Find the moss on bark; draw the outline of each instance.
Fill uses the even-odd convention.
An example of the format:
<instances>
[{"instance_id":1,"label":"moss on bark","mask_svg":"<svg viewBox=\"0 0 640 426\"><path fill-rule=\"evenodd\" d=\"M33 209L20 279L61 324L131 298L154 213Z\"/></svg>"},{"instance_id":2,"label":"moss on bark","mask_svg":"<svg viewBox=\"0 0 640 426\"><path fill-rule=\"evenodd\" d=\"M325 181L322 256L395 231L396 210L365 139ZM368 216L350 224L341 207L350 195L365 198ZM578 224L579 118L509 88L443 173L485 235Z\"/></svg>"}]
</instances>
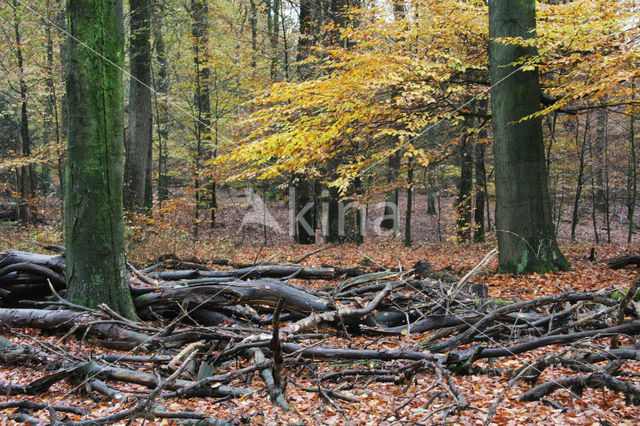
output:
<instances>
[{"instance_id":1,"label":"moss on bark","mask_svg":"<svg viewBox=\"0 0 640 426\"><path fill-rule=\"evenodd\" d=\"M127 282L124 249L122 206L123 165L122 112L122 89L121 72L124 52L121 0L68 0L67 8L70 37L68 48L67 92L69 125L66 198L65 196L65 227L66 231L68 298L77 304L92 307L104 302L123 315L134 319L135 313Z\"/></svg>"},{"instance_id":2,"label":"moss on bark","mask_svg":"<svg viewBox=\"0 0 640 426\"><path fill-rule=\"evenodd\" d=\"M530 271L545 272L551 270L565 270L571 267L557 246L551 214L541 120L534 118L519 122L523 118L536 113L540 107L540 89L537 69L524 71L509 65L524 57L536 56L536 49L530 47L494 42L494 38L511 37L535 38L535 0L491 0L489 4L491 41L489 51L491 75L491 98L496 170L496 212L500 267L505 272L521 273Z\"/></svg>"}]
</instances>

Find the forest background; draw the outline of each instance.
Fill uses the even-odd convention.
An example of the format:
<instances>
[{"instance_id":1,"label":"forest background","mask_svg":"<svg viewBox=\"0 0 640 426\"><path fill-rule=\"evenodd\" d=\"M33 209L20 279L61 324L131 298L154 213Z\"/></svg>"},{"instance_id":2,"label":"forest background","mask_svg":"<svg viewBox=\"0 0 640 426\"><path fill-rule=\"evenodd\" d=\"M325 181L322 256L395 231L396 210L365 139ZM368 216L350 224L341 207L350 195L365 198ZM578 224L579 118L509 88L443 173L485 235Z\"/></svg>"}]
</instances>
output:
<instances>
[{"instance_id":1,"label":"forest background","mask_svg":"<svg viewBox=\"0 0 640 426\"><path fill-rule=\"evenodd\" d=\"M209 262L222 257L237 263L296 260L315 248L306 244L343 243L326 249L315 260L335 265L410 269L419 259L461 275L472 269L496 243L496 186L490 101L488 8L484 1L401 1L363 2L307 0L162 1L134 0L124 5L125 48L122 103L125 107L123 126L127 260L140 266L167 254ZM637 1L547 1L537 3L536 37L506 38L501 43L536 49L537 54L522 57L515 65L522 71L539 70L542 109L526 119L542 119L552 222L561 247L578 272L521 278L498 274L487 275L498 295L520 292L545 293L562 283L582 290L613 283L628 286L633 275L590 276L583 264L591 248L603 258L635 251L638 166L635 125L637 116L638 38ZM65 86L68 28L64 2L6 0L0 13L0 188L1 248L36 250L43 244L61 244L68 122ZM341 203L348 206L341 227L331 212ZM312 230L291 222L300 213Z\"/></svg>"}]
</instances>

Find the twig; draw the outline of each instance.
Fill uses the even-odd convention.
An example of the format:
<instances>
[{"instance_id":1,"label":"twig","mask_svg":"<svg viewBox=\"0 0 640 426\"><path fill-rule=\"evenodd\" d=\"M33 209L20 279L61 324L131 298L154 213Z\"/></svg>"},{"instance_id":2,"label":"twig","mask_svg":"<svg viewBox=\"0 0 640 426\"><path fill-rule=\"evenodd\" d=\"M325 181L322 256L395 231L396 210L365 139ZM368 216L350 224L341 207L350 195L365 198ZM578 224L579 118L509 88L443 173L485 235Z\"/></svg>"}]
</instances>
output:
<instances>
[{"instance_id":1,"label":"twig","mask_svg":"<svg viewBox=\"0 0 640 426\"><path fill-rule=\"evenodd\" d=\"M495 415L497 409L499 405L503 400L507 392L528 372L530 367L534 366L537 362L534 362L521 369L519 373L509 381L507 385L501 392L493 403L490 407L486 418L483 424L485 426L489 425L492 419Z\"/></svg>"},{"instance_id":2,"label":"twig","mask_svg":"<svg viewBox=\"0 0 640 426\"><path fill-rule=\"evenodd\" d=\"M459 293L462 289L466 282L479 273L483 269L487 266L490 261L498 254L498 249L492 249L483 259L456 284L448 294L449 300L453 300Z\"/></svg>"},{"instance_id":3,"label":"twig","mask_svg":"<svg viewBox=\"0 0 640 426\"><path fill-rule=\"evenodd\" d=\"M337 247L338 246L334 244L332 245L327 245L320 248L307 253L292 262L292 263L297 264L301 263L304 260L314 255L327 250L333 249Z\"/></svg>"}]
</instances>

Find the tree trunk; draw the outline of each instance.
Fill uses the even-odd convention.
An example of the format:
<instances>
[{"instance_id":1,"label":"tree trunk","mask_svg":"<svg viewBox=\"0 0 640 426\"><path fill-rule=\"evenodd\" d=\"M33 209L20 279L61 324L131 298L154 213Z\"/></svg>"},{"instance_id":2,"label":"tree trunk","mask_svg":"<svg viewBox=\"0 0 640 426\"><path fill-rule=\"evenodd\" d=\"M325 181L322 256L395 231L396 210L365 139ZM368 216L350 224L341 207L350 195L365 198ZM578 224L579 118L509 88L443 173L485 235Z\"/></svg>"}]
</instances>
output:
<instances>
[{"instance_id":1,"label":"tree trunk","mask_svg":"<svg viewBox=\"0 0 640 426\"><path fill-rule=\"evenodd\" d=\"M151 6L151 0L130 0L131 17L130 22L130 99L128 136L126 140L126 150L124 178L124 205L127 210L142 210L149 198L146 194L146 178L148 174L147 169L149 161L149 151L152 145L151 73L151 50L150 46Z\"/></svg>"},{"instance_id":2,"label":"tree trunk","mask_svg":"<svg viewBox=\"0 0 640 426\"><path fill-rule=\"evenodd\" d=\"M582 143L580 143L579 136L579 120L576 116L576 136L575 140L578 157L578 171L575 195L572 215L571 232L571 240L575 242L575 234L578 221L578 215L579 203L583 186L583 181L585 162L585 154L587 141L587 137L589 129L589 118L587 115L585 122L584 137Z\"/></svg>"},{"instance_id":3,"label":"tree trunk","mask_svg":"<svg viewBox=\"0 0 640 426\"><path fill-rule=\"evenodd\" d=\"M540 106L540 91L537 69L530 71L516 70L511 64L524 56L536 56L535 48L501 44L495 41L490 43L490 54L492 117L494 133L496 172L497 229L500 269L506 272L522 273L529 271L567 270L570 265L557 246L551 215L541 122L540 118L532 118L522 122L518 121L537 112ZM531 0L524 1L508 0L490 0L489 4L490 40L505 37L521 37L528 39L535 36L535 2Z\"/></svg>"},{"instance_id":4,"label":"tree trunk","mask_svg":"<svg viewBox=\"0 0 640 426\"><path fill-rule=\"evenodd\" d=\"M46 84L48 92L48 98L47 113L49 116L49 120L53 122L54 138L57 156L58 176L59 180L61 205L63 205L64 193L64 182L63 159L60 150L61 146L61 133L58 108L58 103L54 78L54 74L53 37L51 33L51 25L48 24L54 20L54 14L49 0L47 0L47 18L48 22L44 25L46 38L46 49L47 73ZM49 144L49 139L44 142Z\"/></svg>"},{"instance_id":5,"label":"tree trunk","mask_svg":"<svg viewBox=\"0 0 640 426\"><path fill-rule=\"evenodd\" d=\"M250 6L249 18L248 18L251 30L251 37L252 53L250 65L254 73L257 66L256 58L257 54L257 6L255 0L249 0Z\"/></svg>"},{"instance_id":6,"label":"tree trunk","mask_svg":"<svg viewBox=\"0 0 640 426\"><path fill-rule=\"evenodd\" d=\"M605 198L604 177L603 173L604 171L604 155L603 151L607 145L606 136L607 113L606 109L601 109L597 115L597 123L595 149L596 153L594 166L595 180L597 185L594 203L599 212L604 213L606 207Z\"/></svg>"},{"instance_id":7,"label":"tree trunk","mask_svg":"<svg viewBox=\"0 0 640 426\"><path fill-rule=\"evenodd\" d=\"M460 179L458 187L458 195L456 200L457 222L457 238L460 243L468 242L471 237L472 196L471 192L473 184L473 149L470 136L465 135L462 148L460 152ZM471 120L466 120L465 131L471 127Z\"/></svg>"},{"instance_id":8,"label":"tree trunk","mask_svg":"<svg viewBox=\"0 0 640 426\"><path fill-rule=\"evenodd\" d=\"M20 25L21 19L18 11L20 4L17 0L13 0L14 22L14 28L16 45L15 49L18 67L21 116L20 128L21 146L21 153L24 158L28 158L31 154L31 146L28 122L27 103L27 87L25 77L20 29ZM31 198L33 191L33 186L32 177L33 171L31 165L24 165L19 168L18 177L17 199L18 209L18 220L24 223L31 221Z\"/></svg>"},{"instance_id":9,"label":"tree trunk","mask_svg":"<svg viewBox=\"0 0 640 426\"><path fill-rule=\"evenodd\" d=\"M485 146L483 142L479 141L474 148L475 189L476 194L474 212L474 242L483 242L485 239L485 203L487 202L486 185L485 156ZM480 140L486 138L486 130L483 129L479 135Z\"/></svg>"},{"instance_id":10,"label":"tree trunk","mask_svg":"<svg viewBox=\"0 0 640 426\"><path fill-rule=\"evenodd\" d=\"M407 201L405 223L405 233L404 244L407 248L411 246L411 225L412 215L413 193L413 179L414 167L410 157L408 160L408 173L407 180L408 178L407 191Z\"/></svg>"},{"instance_id":11,"label":"tree trunk","mask_svg":"<svg viewBox=\"0 0 640 426\"><path fill-rule=\"evenodd\" d=\"M208 52L209 46L209 22L208 3L202 0L191 0L192 34L194 41L195 84L196 83L194 96L197 110L196 123L196 148L194 156L194 180L195 204L194 237L197 238L198 234L199 215L201 195L201 167L207 147L205 145L206 141L210 140L211 116L211 107L209 95L210 77L210 71L208 66L209 58Z\"/></svg>"},{"instance_id":12,"label":"tree trunk","mask_svg":"<svg viewBox=\"0 0 640 426\"><path fill-rule=\"evenodd\" d=\"M628 189L629 193L628 198L628 233L627 240L630 244L633 240L634 226L634 216L637 199L637 158L635 140L635 120L634 113L632 110L630 117L630 127L629 134L630 148L629 171L629 180ZM633 91L633 85L632 87L632 93Z\"/></svg>"},{"instance_id":13,"label":"tree trunk","mask_svg":"<svg viewBox=\"0 0 640 426\"><path fill-rule=\"evenodd\" d=\"M307 180L302 176L299 176L294 185L294 207L293 212L294 216L292 225L294 226L294 239L297 244L315 244L315 205L313 197L313 188L312 183Z\"/></svg>"},{"instance_id":14,"label":"tree trunk","mask_svg":"<svg viewBox=\"0 0 640 426\"><path fill-rule=\"evenodd\" d=\"M124 45L122 22L122 6L119 1L101 0L68 0L67 7L70 32L68 43L68 69L66 81L69 121L67 179L65 211L68 298L75 303L91 307L104 303L124 316L135 318L135 312L128 287L124 251L122 203L123 174L122 170L123 138L122 84L120 71L123 63Z\"/></svg>"},{"instance_id":15,"label":"tree trunk","mask_svg":"<svg viewBox=\"0 0 640 426\"><path fill-rule=\"evenodd\" d=\"M156 94L155 104L156 108L156 121L158 141L158 182L157 195L160 206L168 197L169 178L168 173L168 122L169 116L166 105L166 101L163 97L167 95L169 89L167 71L168 68L162 28L163 24L162 20L164 11L160 10L160 6L157 2L153 12L153 21L152 25L154 36L154 48L158 65L157 76L154 81L154 86ZM159 93L162 99L157 98Z\"/></svg>"},{"instance_id":16,"label":"tree trunk","mask_svg":"<svg viewBox=\"0 0 640 426\"><path fill-rule=\"evenodd\" d=\"M385 206L382 220L380 224L381 229L393 230L394 235L398 232L399 226L398 208L399 192L397 188L386 193ZM397 172L400 167L400 155L398 151L388 157L388 165L387 184L392 185L397 177Z\"/></svg>"},{"instance_id":17,"label":"tree trunk","mask_svg":"<svg viewBox=\"0 0 640 426\"><path fill-rule=\"evenodd\" d=\"M344 240L344 235L340 235L340 209L339 207L340 203L339 190L335 187L329 187L328 190L323 191L324 198L323 205L323 212L325 215L326 224L324 229L325 237L324 239L325 243L329 243L340 242Z\"/></svg>"},{"instance_id":18,"label":"tree trunk","mask_svg":"<svg viewBox=\"0 0 640 426\"><path fill-rule=\"evenodd\" d=\"M595 175L594 168L595 162L594 155L594 151L593 147L592 138L589 138L589 148L591 164L591 192L593 204L591 213L592 221L592 225L596 244L599 243L599 238L597 218L597 211L596 204L597 200L596 191ZM561 221L558 219L558 223Z\"/></svg>"}]
</instances>

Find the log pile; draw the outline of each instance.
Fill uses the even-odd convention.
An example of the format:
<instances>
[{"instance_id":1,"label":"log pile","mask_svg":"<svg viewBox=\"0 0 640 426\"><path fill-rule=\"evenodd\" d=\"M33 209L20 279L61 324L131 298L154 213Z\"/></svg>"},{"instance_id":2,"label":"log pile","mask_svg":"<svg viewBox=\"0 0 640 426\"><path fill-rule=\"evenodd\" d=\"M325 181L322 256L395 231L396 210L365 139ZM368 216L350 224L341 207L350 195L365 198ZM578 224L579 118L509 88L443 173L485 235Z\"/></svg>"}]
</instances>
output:
<instances>
[{"instance_id":1,"label":"log pile","mask_svg":"<svg viewBox=\"0 0 640 426\"><path fill-rule=\"evenodd\" d=\"M202 414L166 412L159 402L173 398L215 397L225 400L250 393L245 384L254 373L260 377L272 403L291 411L286 390L293 371L304 371L317 360L379 361L375 367L345 368L315 379L316 386L304 390L319 393L331 404L357 400L332 384L355 386L364 380L406 384L419 374L436 374L450 399L449 412L464 410L469 404L451 379L451 374L466 374L476 370L478 360L510 357L550 345L573 347L573 351L559 351L511 373L510 388L517 380L530 383L532 388L519 397L524 401L547 399L557 388L579 393L584 389L606 387L623 395L630 404L640 404L640 388L625 380L624 364L640 360L640 350L623 338L640 334L640 306L633 300L640 284L637 280L626 293L614 288L582 293L570 292L526 300L494 300L485 285L464 280L451 283L421 275L419 280L411 271L366 273L358 269L308 268L297 265L246 265L232 269L199 268L167 271L161 263L141 271L131 267L130 289L141 321L125 320L107 306L84 309L64 300L64 257L11 251L0 253L0 325L11 328L36 328L79 339L91 338L104 347L125 350L126 354L101 355L81 359L34 345L17 344L0 338L0 361L5 365L39 365L51 370L27 384L0 383L0 392L10 396L41 395L58 381L66 381L104 399L124 399L126 392L118 387L129 382L149 389L132 407L107 418L84 420L73 424L107 424L136 417L181 419L188 424L226 424L226 420L213 419ZM48 410L52 419L63 412L86 416L81 408L15 400L0 404L0 410L13 409L16 420L29 421L27 410ZM395 348L341 347L325 344L326 336L382 338L396 335L408 344ZM557 366L576 372L551 382L538 383L543 370ZM327 284L314 291L299 282L305 280L325 280ZM589 343L602 337L613 337L609 348ZM503 394L488 411L487 422L493 416ZM239 360L237 369L228 369L228 360Z\"/></svg>"}]
</instances>

